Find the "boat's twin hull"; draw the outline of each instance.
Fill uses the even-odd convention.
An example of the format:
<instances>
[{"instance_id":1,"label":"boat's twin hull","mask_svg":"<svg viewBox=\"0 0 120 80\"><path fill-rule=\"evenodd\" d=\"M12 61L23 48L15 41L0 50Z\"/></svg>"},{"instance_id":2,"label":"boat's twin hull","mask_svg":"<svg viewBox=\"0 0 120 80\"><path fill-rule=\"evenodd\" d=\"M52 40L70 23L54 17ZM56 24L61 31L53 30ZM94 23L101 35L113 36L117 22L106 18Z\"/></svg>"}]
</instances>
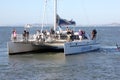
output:
<instances>
[{"instance_id":1,"label":"boat's twin hull","mask_svg":"<svg viewBox=\"0 0 120 80\"><path fill-rule=\"evenodd\" d=\"M35 51L40 51L38 52L42 51L53 50L51 49L56 50L54 49L58 50L63 49L63 46L54 45L53 43L53 45L41 43L37 44L32 43L28 42L8 42L7 45L8 49L8 53L11 54L15 54L28 52Z\"/></svg>"},{"instance_id":2,"label":"boat's twin hull","mask_svg":"<svg viewBox=\"0 0 120 80\"><path fill-rule=\"evenodd\" d=\"M34 51L40 49L40 47L35 46L29 43L22 42L24 43L18 42L8 42L7 44L8 50L9 55L10 54L21 53L25 52Z\"/></svg>"},{"instance_id":3,"label":"boat's twin hull","mask_svg":"<svg viewBox=\"0 0 120 80\"><path fill-rule=\"evenodd\" d=\"M74 42L66 42L61 44L59 43L52 43L48 44L50 43L46 44L45 43L43 44L38 44L38 45L28 42L9 42L7 43L8 51L9 54L24 53L24 52L37 51L39 50L40 51L44 50L45 51L48 49L59 50L57 49L61 50L59 49L64 49L64 53L65 55L69 54L73 54L85 52L89 51L98 50L99 48L99 44L95 42L91 41L84 41L86 42L82 41L84 42L76 41L72 41Z\"/></svg>"},{"instance_id":4,"label":"boat's twin hull","mask_svg":"<svg viewBox=\"0 0 120 80\"><path fill-rule=\"evenodd\" d=\"M99 44L95 42L90 41L86 42L81 42L77 41L75 42L69 42L64 44L64 53L65 55L72 54L76 54L90 51L97 50L99 49Z\"/></svg>"}]
</instances>

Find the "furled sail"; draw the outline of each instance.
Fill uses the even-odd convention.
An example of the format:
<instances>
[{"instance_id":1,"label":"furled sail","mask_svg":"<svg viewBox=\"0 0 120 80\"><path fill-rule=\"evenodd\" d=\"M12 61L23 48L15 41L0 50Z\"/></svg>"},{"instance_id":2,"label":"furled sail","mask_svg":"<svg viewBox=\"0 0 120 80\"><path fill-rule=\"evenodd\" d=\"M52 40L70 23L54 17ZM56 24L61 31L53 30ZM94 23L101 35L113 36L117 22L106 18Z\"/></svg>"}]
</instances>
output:
<instances>
[{"instance_id":1,"label":"furled sail","mask_svg":"<svg viewBox=\"0 0 120 80\"><path fill-rule=\"evenodd\" d=\"M57 17L57 22L58 26L65 25L76 25L76 22L72 20L69 21L65 19L60 18L58 14Z\"/></svg>"}]
</instances>

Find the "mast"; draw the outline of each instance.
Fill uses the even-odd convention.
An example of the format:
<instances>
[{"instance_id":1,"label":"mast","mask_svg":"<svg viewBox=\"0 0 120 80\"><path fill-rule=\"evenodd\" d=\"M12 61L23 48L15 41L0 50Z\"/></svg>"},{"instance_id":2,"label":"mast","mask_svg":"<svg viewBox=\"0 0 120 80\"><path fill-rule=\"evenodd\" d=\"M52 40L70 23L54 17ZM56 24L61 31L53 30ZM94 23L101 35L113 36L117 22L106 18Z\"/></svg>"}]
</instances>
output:
<instances>
[{"instance_id":1,"label":"mast","mask_svg":"<svg viewBox=\"0 0 120 80\"><path fill-rule=\"evenodd\" d=\"M56 24L57 20L56 22L57 14L57 0L54 0L54 31L56 31L57 23Z\"/></svg>"},{"instance_id":2,"label":"mast","mask_svg":"<svg viewBox=\"0 0 120 80\"><path fill-rule=\"evenodd\" d=\"M42 24L41 33L42 33L44 25L46 25L44 23L46 10L47 0L44 0L44 6L43 13Z\"/></svg>"}]
</instances>

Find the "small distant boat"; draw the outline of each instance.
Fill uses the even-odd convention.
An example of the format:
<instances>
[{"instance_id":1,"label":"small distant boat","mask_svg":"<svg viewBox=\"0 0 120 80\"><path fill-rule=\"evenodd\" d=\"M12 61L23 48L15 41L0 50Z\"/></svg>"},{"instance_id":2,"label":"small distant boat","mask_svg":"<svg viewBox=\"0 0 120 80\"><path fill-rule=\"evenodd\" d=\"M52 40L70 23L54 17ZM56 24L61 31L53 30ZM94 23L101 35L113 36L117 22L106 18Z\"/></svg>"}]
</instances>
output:
<instances>
[{"instance_id":1,"label":"small distant boat","mask_svg":"<svg viewBox=\"0 0 120 80\"><path fill-rule=\"evenodd\" d=\"M79 41L81 40L75 40L77 41L67 42L64 44L64 54L66 55L75 54L82 53L86 52L93 51L100 49L100 47L99 43L95 42L97 41L91 40L85 40Z\"/></svg>"}]
</instances>

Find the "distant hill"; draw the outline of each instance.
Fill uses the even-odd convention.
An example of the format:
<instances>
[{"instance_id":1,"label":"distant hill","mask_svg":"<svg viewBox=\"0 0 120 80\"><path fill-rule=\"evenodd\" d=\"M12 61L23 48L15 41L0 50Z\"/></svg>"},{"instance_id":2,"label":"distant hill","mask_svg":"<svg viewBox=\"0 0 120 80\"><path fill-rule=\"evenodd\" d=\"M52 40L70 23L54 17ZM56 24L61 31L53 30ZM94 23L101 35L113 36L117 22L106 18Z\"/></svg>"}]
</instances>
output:
<instances>
[{"instance_id":1,"label":"distant hill","mask_svg":"<svg viewBox=\"0 0 120 80\"><path fill-rule=\"evenodd\" d=\"M107 26L120 26L120 23L110 23L112 24L107 24Z\"/></svg>"}]
</instances>

